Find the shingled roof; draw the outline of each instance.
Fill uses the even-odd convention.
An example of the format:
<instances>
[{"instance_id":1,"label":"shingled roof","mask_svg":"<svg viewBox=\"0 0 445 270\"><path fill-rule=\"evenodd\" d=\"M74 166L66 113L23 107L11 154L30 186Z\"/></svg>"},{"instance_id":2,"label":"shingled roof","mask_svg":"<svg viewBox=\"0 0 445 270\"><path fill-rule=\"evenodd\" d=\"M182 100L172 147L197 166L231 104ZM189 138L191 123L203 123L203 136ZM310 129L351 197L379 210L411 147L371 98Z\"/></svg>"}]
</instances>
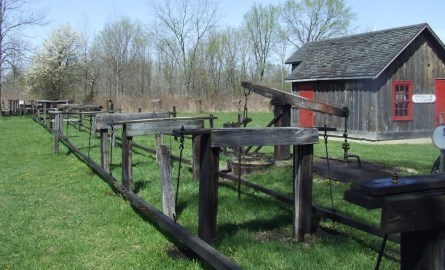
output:
<instances>
[{"instance_id":1,"label":"shingled roof","mask_svg":"<svg viewBox=\"0 0 445 270\"><path fill-rule=\"evenodd\" d=\"M445 50L444 45L427 24L420 24L367 33L320 41L310 42L305 44L286 60L286 64L297 64L297 67L286 77L285 81L306 81L325 80L348 79L376 79L396 57L420 34L425 30L429 31Z\"/></svg>"}]
</instances>

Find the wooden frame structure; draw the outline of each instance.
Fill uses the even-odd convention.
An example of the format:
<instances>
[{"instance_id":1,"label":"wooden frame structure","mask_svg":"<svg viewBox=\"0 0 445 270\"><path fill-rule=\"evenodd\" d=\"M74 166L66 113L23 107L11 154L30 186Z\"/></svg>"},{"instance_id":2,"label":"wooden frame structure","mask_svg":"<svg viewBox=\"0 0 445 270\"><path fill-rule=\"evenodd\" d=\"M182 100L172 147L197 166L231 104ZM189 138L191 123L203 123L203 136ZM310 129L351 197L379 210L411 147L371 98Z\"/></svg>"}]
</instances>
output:
<instances>
[{"instance_id":1,"label":"wooden frame structure","mask_svg":"<svg viewBox=\"0 0 445 270\"><path fill-rule=\"evenodd\" d=\"M174 134L179 136L188 135L192 135L194 141L200 142L199 165L200 170L199 177L199 205L198 236L209 244L216 239L217 233L218 186L219 170L219 157L220 147L227 146L253 146L276 145L293 145L294 157L294 171L293 183L294 205L293 203L294 237L299 241L304 241L304 235L310 233L312 214L312 174L313 144L318 143L318 131L315 129L305 129L294 127L284 127L280 128L241 128L219 129L185 130L187 131L174 130Z\"/></svg>"},{"instance_id":2,"label":"wooden frame structure","mask_svg":"<svg viewBox=\"0 0 445 270\"><path fill-rule=\"evenodd\" d=\"M122 123L124 123L127 121L147 119L160 118L164 118L169 116L169 112L161 112L157 113L135 113L113 114L109 114L97 115L95 118L96 130L99 130L100 134L101 163L102 168L109 173L110 172L109 161L108 133L110 129L116 130L117 129L122 129L123 127Z\"/></svg>"}]
</instances>

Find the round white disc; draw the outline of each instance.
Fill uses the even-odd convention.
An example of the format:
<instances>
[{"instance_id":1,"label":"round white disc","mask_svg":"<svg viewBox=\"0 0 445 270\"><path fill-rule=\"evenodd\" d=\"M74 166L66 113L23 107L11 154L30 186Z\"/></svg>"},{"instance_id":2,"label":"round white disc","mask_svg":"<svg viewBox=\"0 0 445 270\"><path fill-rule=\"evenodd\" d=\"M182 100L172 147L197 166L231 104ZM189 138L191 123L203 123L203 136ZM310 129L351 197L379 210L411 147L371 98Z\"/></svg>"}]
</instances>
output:
<instances>
[{"instance_id":1,"label":"round white disc","mask_svg":"<svg viewBox=\"0 0 445 270\"><path fill-rule=\"evenodd\" d=\"M433 131L432 136L432 141L434 145L438 148L442 150L445 150L445 125L439 125L441 126L437 126Z\"/></svg>"}]
</instances>

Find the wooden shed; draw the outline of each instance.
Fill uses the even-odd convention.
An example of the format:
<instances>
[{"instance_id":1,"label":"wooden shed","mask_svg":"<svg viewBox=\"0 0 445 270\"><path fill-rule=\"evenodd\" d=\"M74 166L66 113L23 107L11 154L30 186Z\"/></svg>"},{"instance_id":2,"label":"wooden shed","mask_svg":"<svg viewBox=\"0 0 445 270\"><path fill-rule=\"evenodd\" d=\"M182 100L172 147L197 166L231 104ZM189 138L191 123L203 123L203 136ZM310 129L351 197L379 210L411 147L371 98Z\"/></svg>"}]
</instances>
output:
<instances>
[{"instance_id":1,"label":"wooden shed","mask_svg":"<svg viewBox=\"0 0 445 270\"><path fill-rule=\"evenodd\" d=\"M285 61L293 66L291 73L286 77L286 81L291 82L293 91L302 96L337 106L349 108L348 133L351 138L370 140L385 140L429 137L434 127L445 122L445 46L428 24L420 24L314 42L306 43ZM305 127L325 125L338 128L337 136L341 134L345 124L343 119L296 109L293 114L294 124Z\"/></svg>"}]
</instances>

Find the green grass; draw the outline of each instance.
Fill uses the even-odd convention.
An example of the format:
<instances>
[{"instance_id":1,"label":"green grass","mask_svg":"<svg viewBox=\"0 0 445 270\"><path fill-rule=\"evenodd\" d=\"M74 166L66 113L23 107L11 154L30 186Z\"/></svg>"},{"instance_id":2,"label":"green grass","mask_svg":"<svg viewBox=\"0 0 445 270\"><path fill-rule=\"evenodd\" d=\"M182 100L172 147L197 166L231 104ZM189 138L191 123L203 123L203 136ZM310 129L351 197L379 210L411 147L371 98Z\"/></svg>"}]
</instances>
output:
<instances>
[{"instance_id":1,"label":"green grass","mask_svg":"<svg viewBox=\"0 0 445 270\"><path fill-rule=\"evenodd\" d=\"M0 119L0 269L200 269L204 266L198 261L170 258L166 251L175 248L170 237L158 231L157 227L137 214L125 200L114 194L111 188L62 145L59 155L52 154L53 139L51 134L28 118L4 118ZM222 183L219 189L218 238L213 246L246 269L367 269L374 268L381 239L327 220L320 220L321 228L304 244L292 241L292 226L291 207L253 190L242 187L241 201L237 200L236 185L232 183ZM389 166L410 168L422 173L428 173L438 152L432 145L372 145L352 143L350 152L361 156L364 161L384 163ZM154 156L135 149L133 157L133 180L139 196L161 209L159 173ZM192 177L189 166L184 166L181 175L179 202L179 222L196 235L197 230L198 184ZM282 167L267 172L250 175L248 180L287 194L291 194L292 180L290 168ZM335 182L333 186L336 210L375 225L379 223L379 212L366 210L342 201L342 195L349 185ZM324 179L314 179L314 204L330 208L329 182ZM398 269L398 245L389 243L380 269ZM89 137L87 133L77 131L71 126L68 130L68 136L83 152L88 153ZM272 113L253 113L251 126L265 126L272 118ZM120 180L120 148L113 148L113 175ZM236 121L236 114L218 113L215 127L221 127L223 122ZM330 156L342 157L341 142L328 141ZM99 139L91 138L90 156L99 163ZM175 155L179 154L178 141L165 136L164 141ZM137 137L134 141L154 148L153 138ZM321 142L315 149L316 155L324 156L324 146ZM186 140L184 156L190 158L191 143ZM173 176L177 174L177 162L173 166Z\"/></svg>"}]
</instances>

